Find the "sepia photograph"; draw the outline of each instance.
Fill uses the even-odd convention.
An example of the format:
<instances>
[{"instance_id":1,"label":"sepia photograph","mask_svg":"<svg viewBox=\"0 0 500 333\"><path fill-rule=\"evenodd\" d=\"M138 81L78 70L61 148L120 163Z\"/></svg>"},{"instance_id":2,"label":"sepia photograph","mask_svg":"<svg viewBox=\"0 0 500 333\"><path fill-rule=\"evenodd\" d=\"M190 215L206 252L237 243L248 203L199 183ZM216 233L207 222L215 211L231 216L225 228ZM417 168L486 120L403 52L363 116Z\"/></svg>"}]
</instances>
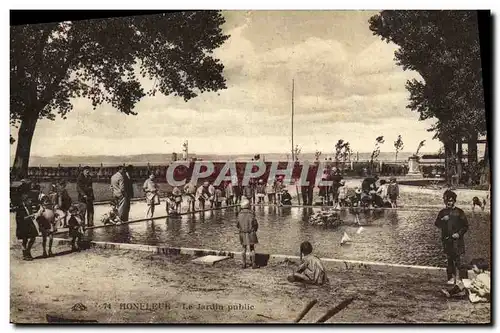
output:
<instances>
[{"instance_id":1,"label":"sepia photograph","mask_svg":"<svg viewBox=\"0 0 500 333\"><path fill-rule=\"evenodd\" d=\"M492 229L490 139L491 126L492 20L489 10L186 10L152 11L10 11L10 221L9 226L10 324L400 324L437 324L492 325L491 302Z\"/></svg>"}]
</instances>

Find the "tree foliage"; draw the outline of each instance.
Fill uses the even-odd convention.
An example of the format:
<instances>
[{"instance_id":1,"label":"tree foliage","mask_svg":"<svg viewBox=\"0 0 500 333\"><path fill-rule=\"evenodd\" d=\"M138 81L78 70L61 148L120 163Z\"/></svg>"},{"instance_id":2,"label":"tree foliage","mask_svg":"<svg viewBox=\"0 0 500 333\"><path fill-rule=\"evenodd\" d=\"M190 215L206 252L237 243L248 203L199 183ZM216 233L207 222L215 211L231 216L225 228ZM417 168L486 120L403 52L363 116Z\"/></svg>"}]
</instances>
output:
<instances>
[{"instance_id":1,"label":"tree foliage","mask_svg":"<svg viewBox=\"0 0 500 333\"><path fill-rule=\"evenodd\" d=\"M229 36L222 33L221 26L225 20L219 11L185 11L153 15L17 26L12 26L10 30L10 83L11 87L10 106L11 125L21 126L14 166L26 169L32 137L38 119L45 118L55 120L58 113L63 119L73 109L72 99L79 97L90 99L94 108L103 103L107 103L123 113L135 115L134 107L145 95L155 95L158 91L164 95L177 95L187 101L206 91L216 91L226 88L222 63L213 56L213 51L224 43ZM145 91L140 77L153 80L153 86Z\"/></svg>"},{"instance_id":2,"label":"tree foliage","mask_svg":"<svg viewBox=\"0 0 500 333\"><path fill-rule=\"evenodd\" d=\"M397 158L399 151L401 151L404 147L404 145L401 134L400 136L399 134L396 141L394 141L395 152L396 151L395 155L395 159L397 162Z\"/></svg>"},{"instance_id":3,"label":"tree foliage","mask_svg":"<svg viewBox=\"0 0 500 333\"><path fill-rule=\"evenodd\" d=\"M384 40L396 44L400 47L395 53L395 61L405 70L415 70L422 76L423 81L414 79L407 82L406 87L410 94L410 102L408 106L411 110L419 112L421 120L436 118L437 122L429 130L436 132L436 137L442 140L451 139L460 139L464 136L477 136L477 134L485 134L486 128L483 87L482 83L479 36L477 22L477 13L473 11L444 10L440 11L424 10L413 11L384 11L370 18L370 30Z\"/></svg>"}]
</instances>

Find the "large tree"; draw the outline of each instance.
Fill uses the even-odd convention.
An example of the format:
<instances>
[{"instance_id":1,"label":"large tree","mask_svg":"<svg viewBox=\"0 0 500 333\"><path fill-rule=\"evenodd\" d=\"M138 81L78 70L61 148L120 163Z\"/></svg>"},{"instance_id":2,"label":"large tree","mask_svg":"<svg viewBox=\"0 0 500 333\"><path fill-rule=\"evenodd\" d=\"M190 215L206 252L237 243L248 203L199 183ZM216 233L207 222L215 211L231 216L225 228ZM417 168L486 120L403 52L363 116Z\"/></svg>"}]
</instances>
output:
<instances>
[{"instance_id":1,"label":"large tree","mask_svg":"<svg viewBox=\"0 0 500 333\"><path fill-rule=\"evenodd\" d=\"M418 71L424 81L412 80L407 82L406 87L410 94L409 108L420 113L420 120L432 118L437 120L429 130L435 132L435 137L440 139L444 144L447 160L447 165L451 165L450 160L454 159L457 152L457 144L465 140L469 143L469 165L477 163L477 136L486 134L486 122L481 71L479 36L476 11L383 11L369 19L370 29L384 40L400 46L395 53L395 61L406 70ZM448 175L451 171L447 167Z\"/></svg>"},{"instance_id":2,"label":"large tree","mask_svg":"<svg viewBox=\"0 0 500 333\"><path fill-rule=\"evenodd\" d=\"M11 124L19 127L14 167L17 177L26 176L29 160L31 144L37 121L44 118L54 120L58 113L64 120L72 108L72 98L81 97L90 99L94 108L103 103L109 103L120 112L135 116L134 107L144 97L159 92L165 95L173 94L189 100L206 91L216 91L226 88L222 63L213 56L213 51L224 43L228 36L222 32L221 26L225 21L220 11L186 11L152 15L17 26L11 26L10 49L10 81L11 85L10 106ZM145 91L139 80L140 76L153 80L152 88Z\"/></svg>"}]
</instances>

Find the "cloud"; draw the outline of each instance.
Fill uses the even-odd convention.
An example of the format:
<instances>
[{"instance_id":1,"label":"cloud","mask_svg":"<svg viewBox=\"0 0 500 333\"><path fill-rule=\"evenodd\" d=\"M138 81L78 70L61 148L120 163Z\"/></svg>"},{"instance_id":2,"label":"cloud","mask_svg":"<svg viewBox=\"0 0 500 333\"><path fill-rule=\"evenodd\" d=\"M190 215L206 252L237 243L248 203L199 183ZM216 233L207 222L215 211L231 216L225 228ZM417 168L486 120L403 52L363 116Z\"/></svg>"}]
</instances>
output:
<instances>
[{"instance_id":1,"label":"cloud","mask_svg":"<svg viewBox=\"0 0 500 333\"><path fill-rule=\"evenodd\" d=\"M407 80L419 76L414 72L402 70L394 61L395 45L385 43L370 33L366 19L374 13L323 12L318 16L314 12L281 14L266 12L229 12L229 25L223 29L232 37L214 53L222 61L228 88L224 91L205 93L187 102L180 98L159 95L145 98L136 106L137 116L126 116L106 104L93 111L87 100L74 100L74 111L69 114L67 120L40 120L35 135L32 150L33 155L72 153L91 154L123 154L179 151L183 140L189 139L194 151L217 153L267 151L289 151L290 142L291 86L295 79L295 135L305 151L328 148L339 138L350 141L354 149L362 151L371 149L373 139L379 135L397 136L404 133L405 144L433 138L426 130L432 121L418 122L418 114L407 109L408 94L404 86ZM439 143L426 145L429 150L437 149Z\"/></svg>"}]
</instances>

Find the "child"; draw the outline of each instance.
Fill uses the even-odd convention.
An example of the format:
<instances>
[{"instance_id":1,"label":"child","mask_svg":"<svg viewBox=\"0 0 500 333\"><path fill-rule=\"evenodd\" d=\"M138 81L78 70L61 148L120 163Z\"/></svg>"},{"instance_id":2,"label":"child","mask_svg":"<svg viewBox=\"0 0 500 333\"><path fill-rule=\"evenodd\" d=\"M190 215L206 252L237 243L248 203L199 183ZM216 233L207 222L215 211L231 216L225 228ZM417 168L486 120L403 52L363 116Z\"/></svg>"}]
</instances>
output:
<instances>
[{"instance_id":1,"label":"child","mask_svg":"<svg viewBox=\"0 0 500 333\"><path fill-rule=\"evenodd\" d=\"M160 201L158 193L158 186L155 181L155 173L151 172L148 179L146 179L143 185L143 190L145 194L146 203L148 207L147 211L144 218L153 217L154 215L155 206L160 204Z\"/></svg>"},{"instance_id":2,"label":"child","mask_svg":"<svg viewBox=\"0 0 500 333\"><path fill-rule=\"evenodd\" d=\"M180 213L181 211L181 204L183 200L182 199L182 194L179 188L178 187L174 187L172 191L173 197L174 195L175 209L177 213Z\"/></svg>"},{"instance_id":3,"label":"child","mask_svg":"<svg viewBox=\"0 0 500 333\"><path fill-rule=\"evenodd\" d=\"M226 184L224 189L226 201L226 206L228 206L233 205L234 193L233 186L231 181L228 181Z\"/></svg>"},{"instance_id":4,"label":"child","mask_svg":"<svg viewBox=\"0 0 500 333\"><path fill-rule=\"evenodd\" d=\"M312 254L313 248L310 242L306 241L300 244L300 250L301 264L298 269L298 270L287 278L289 282L300 282L310 284L319 285L323 285L329 282L328 281L323 263L321 261L318 257Z\"/></svg>"},{"instance_id":5,"label":"child","mask_svg":"<svg viewBox=\"0 0 500 333\"><path fill-rule=\"evenodd\" d=\"M215 192L215 206L216 208L220 208L222 207L222 203L224 200L223 192L220 187L223 185L216 187Z\"/></svg>"},{"instance_id":6,"label":"child","mask_svg":"<svg viewBox=\"0 0 500 333\"><path fill-rule=\"evenodd\" d=\"M214 208L216 203L215 192L215 188L213 184L209 184L208 189L209 197L208 199L210 203L210 209Z\"/></svg>"},{"instance_id":7,"label":"child","mask_svg":"<svg viewBox=\"0 0 500 333\"><path fill-rule=\"evenodd\" d=\"M33 259L31 255L31 249L39 233L35 224L32 218L33 217L32 208L32 203L27 194L22 194L20 204L16 208L16 237L20 240L22 240L22 246L23 260L31 261Z\"/></svg>"},{"instance_id":8,"label":"child","mask_svg":"<svg viewBox=\"0 0 500 333\"><path fill-rule=\"evenodd\" d=\"M116 207L115 203L111 203L110 206L110 211L101 218L101 222L105 225L111 225L109 224L116 225L120 225L122 221L121 220L118 215L118 211Z\"/></svg>"},{"instance_id":9,"label":"child","mask_svg":"<svg viewBox=\"0 0 500 333\"><path fill-rule=\"evenodd\" d=\"M256 188L256 191L258 200L258 204L264 204L264 199L266 195L266 186L263 181L263 179L259 179L258 184Z\"/></svg>"},{"instance_id":10,"label":"child","mask_svg":"<svg viewBox=\"0 0 500 333\"><path fill-rule=\"evenodd\" d=\"M445 197L445 201L446 207L439 212L435 222L435 226L441 229L441 238L445 254L446 254L448 263L447 268L447 272L448 284L452 285L457 283L459 279L460 256L464 254L465 248L463 236L468 231L468 222L465 213L459 208L455 207L457 196L454 192L449 191Z\"/></svg>"},{"instance_id":11,"label":"child","mask_svg":"<svg viewBox=\"0 0 500 333\"><path fill-rule=\"evenodd\" d=\"M284 186L280 177L277 177L274 184L275 189L276 197L278 203L281 203L282 199L282 194Z\"/></svg>"},{"instance_id":12,"label":"child","mask_svg":"<svg viewBox=\"0 0 500 333\"><path fill-rule=\"evenodd\" d=\"M338 193L338 203L341 208L345 207L348 205L347 202L347 195L348 189L346 185L344 180L343 179L340 183L340 185L337 191Z\"/></svg>"},{"instance_id":13,"label":"child","mask_svg":"<svg viewBox=\"0 0 500 333\"><path fill-rule=\"evenodd\" d=\"M360 188L356 186L355 191L355 195L350 197L351 207L350 211L354 216L354 223L359 225L360 224L359 213L360 213L361 199L362 192Z\"/></svg>"},{"instance_id":14,"label":"child","mask_svg":"<svg viewBox=\"0 0 500 333\"><path fill-rule=\"evenodd\" d=\"M166 210L168 215L176 215L178 214L175 201L174 195L170 192L168 194L167 192L166 203Z\"/></svg>"},{"instance_id":15,"label":"child","mask_svg":"<svg viewBox=\"0 0 500 333\"><path fill-rule=\"evenodd\" d=\"M72 251L76 251L80 249L78 245L80 242L83 235L83 227L82 229L83 222L78 210L74 205L69 208L69 217L68 221L69 235L72 239L71 240L71 245Z\"/></svg>"},{"instance_id":16,"label":"child","mask_svg":"<svg viewBox=\"0 0 500 333\"><path fill-rule=\"evenodd\" d=\"M46 196L42 199L40 207L36 215L36 220L37 220L42 237L43 257L53 256L52 250L53 238L53 233L57 232L57 228L56 215L51 205L50 199ZM48 255L46 249L47 236L49 238L49 242Z\"/></svg>"},{"instance_id":17,"label":"child","mask_svg":"<svg viewBox=\"0 0 500 333\"><path fill-rule=\"evenodd\" d=\"M276 191L275 184L273 183L268 183L266 186L265 192L267 193L268 197L268 203L271 204L276 204Z\"/></svg>"},{"instance_id":18,"label":"child","mask_svg":"<svg viewBox=\"0 0 500 333\"><path fill-rule=\"evenodd\" d=\"M184 187L184 193L186 194L187 198L188 208L188 212L196 211L195 210L195 204L196 200L195 195L196 197L196 187L193 182L192 182L189 178L187 183Z\"/></svg>"},{"instance_id":19,"label":"child","mask_svg":"<svg viewBox=\"0 0 500 333\"><path fill-rule=\"evenodd\" d=\"M250 201L247 199L243 199L241 203L241 209L238 215L237 222L237 227L239 231L239 236L240 242L243 248L242 257L242 268L245 269L246 267L246 254L247 248L249 246L252 269L258 268L257 264L255 260L255 244L258 244L258 241L256 233L258 229L258 223L255 216L254 212L250 208Z\"/></svg>"},{"instance_id":20,"label":"child","mask_svg":"<svg viewBox=\"0 0 500 333\"><path fill-rule=\"evenodd\" d=\"M281 199L281 205L284 206L288 206L292 205L292 198L290 194L288 192L287 188L283 188L282 190Z\"/></svg>"},{"instance_id":21,"label":"child","mask_svg":"<svg viewBox=\"0 0 500 333\"><path fill-rule=\"evenodd\" d=\"M67 225L68 219L68 211L72 203L72 200L68 193L66 189L66 181L62 179L59 183L57 196L58 200L57 208L61 210L64 214L64 218L62 219L63 223L62 228L63 226L65 228L69 226Z\"/></svg>"},{"instance_id":22,"label":"child","mask_svg":"<svg viewBox=\"0 0 500 333\"><path fill-rule=\"evenodd\" d=\"M488 272L489 267L488 263L482 259L473 259L471 263L473 272L469 271L470 276L466 279L464 279L450 290L442 289L441 292L447 297L464 296L467 291L470 302L474 303L483 302L489 302L491 298L491 278L489 270Z\"/></svg>"},{"instance_id":23,"label":"child","mask_svg":"<svg viewBox=\"0 0 500 333\"><path fill-rule=\"evenodd\" d=\"M390 179L390 183L387 188L387 194L389 198L389 200L392 206L392 208L397 208L397 200L399 197L399 187L396 181L396 179L395 177L391 177Z\"/></svg>"}]
</instances>

